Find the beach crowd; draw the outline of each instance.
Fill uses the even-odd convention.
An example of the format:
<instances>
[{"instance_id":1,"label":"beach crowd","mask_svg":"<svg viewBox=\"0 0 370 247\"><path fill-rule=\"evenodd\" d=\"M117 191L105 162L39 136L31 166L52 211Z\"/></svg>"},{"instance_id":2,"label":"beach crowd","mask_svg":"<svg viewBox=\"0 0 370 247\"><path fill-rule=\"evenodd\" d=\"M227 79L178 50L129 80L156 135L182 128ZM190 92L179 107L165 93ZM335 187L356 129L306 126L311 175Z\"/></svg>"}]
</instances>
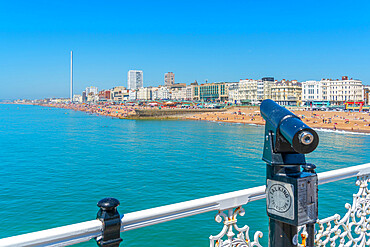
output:
<instances>
[{"instance_id":1,"label":"beach crowd","mask_svg":"<svg viewBox=\"0 0 370 247\"><path fill-rule=\"evenodd\" d=\"M295 109L290 109L293 113L299 117L308 125L313 128L317 128L348 131L370 133L370 114L367 112L350 112L328 111L294 110ZM99 115L117 118L131 118L136 116L135 110L150 109L163 109L175 106L148 105L128 104L114 104L110 103L94 104L77 103L73 104L57 103L59 104L44 104L43 106L71 109L77 111L82 111L91 114ZM225 111L213 112L195 113L190 115L178 116L178 118L193 120L197 120L223 122L249 124L264 125L264 121L259 111L259 107L238 107L234 106L229 108Z\"/></svg>"}]
</instances>

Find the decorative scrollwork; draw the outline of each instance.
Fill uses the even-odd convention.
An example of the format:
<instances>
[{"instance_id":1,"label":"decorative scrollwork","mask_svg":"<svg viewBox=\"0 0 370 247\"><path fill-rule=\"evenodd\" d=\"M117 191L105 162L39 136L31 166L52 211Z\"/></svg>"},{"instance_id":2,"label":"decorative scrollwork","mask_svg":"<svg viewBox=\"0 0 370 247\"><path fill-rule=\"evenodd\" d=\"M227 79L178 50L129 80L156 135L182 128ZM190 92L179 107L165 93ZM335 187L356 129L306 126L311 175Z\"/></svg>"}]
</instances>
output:
<instances>
[{"instance_id":1,"label":"decorative scrollwork","mask_svg":"<svg viewBox=\"0 0 370 247\"><path fill-rule=\"evenodd\" d=\"M319 228L318 232L315 237L315 242L316 246L326 246L328 243L331 246L370 246L370 195L368 187L368 182L370 182L370 178L366 175L357 178L356 185L360 187L358 193L353 195L353 202L351 206L348 202L344 207L348 210L341 220L340 215L336 214L333 216L317 221Z\"/></svg>"},{"instance_id":2,"label":"decorative scrollwork","mask_svg":"<svg viewBox=\"0 0 370 247\"><path fill-rule=\"evenodd\" d=\"M228 209L228 215L220 211L216 216L215 219L216 222L221 223L223 218L224 227L218 235L209 237L210 241L210 247L254 247L252 246L262 247L259 242L259 238L262 238L263 234L262 232L258 231L254 234L254 238L252 242L249 237L249 226L246 225L240 229L237 225L237 218L236 220L237 215L244 216L245 212L243 208L240 206L233 211L233 209ZM234 228L238 233L235 238L235 234L233 230ZM226 235L228 240L221 240Z\"/></svg>"},{"instance_id":3,"label":"decorative scrollwork","mask_svg":"<svg viewBox=\"0 0 370 247\"><path fill-rule=\"evenodd\" d=\"M317 221L318 230L315 236L315 246L335 246L344 247L355 246L359 247L370 246L370 191L368 187L370 180L369 174L357 178L356 185L359 186L359 191L353 195L353 200L352 205L348 203L344 205L348 212L342 217L338 214ZM233 211L233 209L228 209L228 215L220 211L214 219L220 224L224 218L224 224L223 228L219 234L215 236L210 236L210 247L254 247L252 246L262 247L259 242L259 238L263 236L262 232L258 231L254 234L254 242L249 239L249 226L245 226L240 229L237 225L237 215L243 216L245 213L244 209L240 206ZM301 247L306 246L306 242L308 237L306 226L302 226L297 229L302 241L297 245ZM227 240L221 240L226 234ZM234 228L238 232L237 236L234 232Z\"/></svg>"}]
</instances>

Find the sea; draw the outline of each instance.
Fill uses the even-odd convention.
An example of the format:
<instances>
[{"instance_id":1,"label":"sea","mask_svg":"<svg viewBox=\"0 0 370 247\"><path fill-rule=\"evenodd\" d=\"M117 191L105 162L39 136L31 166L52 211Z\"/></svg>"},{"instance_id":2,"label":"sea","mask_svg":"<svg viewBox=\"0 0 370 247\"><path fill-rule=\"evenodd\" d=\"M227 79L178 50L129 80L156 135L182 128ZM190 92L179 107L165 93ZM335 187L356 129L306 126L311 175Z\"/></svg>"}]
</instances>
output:
<instances>
[{"instance_id":1,"label":"sea","mask_svg":"<svg viewBox=\"0 0 370 247\"><path fill-rule=\"evenodd\" d=\"M1 216L0 238L32 232L95 219L98 209L97 202L104 197L115 197L121 202L118 211L122 214L150 208L258 186L265 184L265 175L266 165L262 160L263 137L264 127L259 126L215 122L174 120L123 120L64 109L27 105L16 105L2 104L0 108L0 212ZM120 246L173 246L177 247L200 246L209 246L209 236L218 234L223 226L215 221L216 211L159 224L122 233L123 242ZM306 155L307 162L314 163L317 167L317 172L321 172L368 163L370 148L370 136L365 134L318 131L321 143L314 152ZM351 203L353 194L358 190L355 184L356 179L352 178L319 186L319 218L324 218L338 213L342 215L346 212L345 203ZM268 219L266 215L265 199L245 204L246 215L237 217L239 227L249 224L251 239L256 231L262 231L264 235L260 242L267 247L268 231ZM95 239L76 246L96 246Z\"/></svg>"}]
</instances>

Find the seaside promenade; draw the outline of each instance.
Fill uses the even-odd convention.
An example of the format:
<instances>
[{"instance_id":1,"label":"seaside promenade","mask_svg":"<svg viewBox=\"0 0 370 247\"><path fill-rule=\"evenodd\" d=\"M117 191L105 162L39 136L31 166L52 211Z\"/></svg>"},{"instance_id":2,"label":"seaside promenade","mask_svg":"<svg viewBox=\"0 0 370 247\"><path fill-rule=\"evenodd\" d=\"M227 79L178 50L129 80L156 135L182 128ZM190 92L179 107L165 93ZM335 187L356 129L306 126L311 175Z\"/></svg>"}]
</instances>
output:
<instances>
[{"instance_id":1,"label":"seaside promenade","mask_svg":"<svg viewBox=\"0 0 370 247\"><path fill-rule=\"evenodd\" d=\"M293 113L302 119L305 123L314 128L323 129L340 130L357 132L370 133L370 114L363 112L348 112L326 111L317 111L295 110L290 109ZM215 113L207 113L195 114L191 117L187 117L187 119L195 120L216 121L221 122L238 123L249 124L264 125L265 122L261 116L258 107L244 108L235 107L225 112Z\"/></svg>"},{"instance_id":2,"label":"seaside promenade","mask_svg":"<svg viewBox=\"0 0 370 247\"><path fill-rule=\"evenodd\" d=\"M295 114L303 120L307 124L314 128L323 129L339 130L366 133L370 133L370 113L366 112L348 112L326 111L315 111L299 110L289 109ZM260 114L258 107L230 107L227 111L221 112L210 112L187 114L183 116L175 116L179 119L223 122L234 123L264 125L264 121ZM61 104L44 104L43 106L70 109L78 111L82 111L87 113L117 118L135 118L136 116L135 110L154 109L168 109L166 108L147 106L114 105L106 104L105 105L83 104Z\"/></svg>"}]
</instances>

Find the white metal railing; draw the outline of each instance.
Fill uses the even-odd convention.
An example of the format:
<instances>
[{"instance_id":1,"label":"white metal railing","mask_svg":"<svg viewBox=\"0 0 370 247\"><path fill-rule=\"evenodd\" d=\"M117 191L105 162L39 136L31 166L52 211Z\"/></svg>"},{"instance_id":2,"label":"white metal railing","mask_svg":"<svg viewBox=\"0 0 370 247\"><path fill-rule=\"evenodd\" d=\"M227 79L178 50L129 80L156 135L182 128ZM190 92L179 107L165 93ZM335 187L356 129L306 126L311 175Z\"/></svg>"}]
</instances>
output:
<instances>
[{"instance_id":1,"label":"white metal railing","mask_svg":"<svg viewBox=\"0 0 370 247\"><path fill-rule=\"evenodd\" d=\"M130 213L125 214L121 218L121 232L127 231L156 224L203 213L213 211L220 211L215 220L220 219L224 215L221 211L228 210L230 215L243 214L244 210L240 207L248 203L265 198L265 185L251 188L223 194L183 202ZM66 246L88 241L93 238L100 238L102 234L102 222L98 220L93 220L80 223L16 236L0 239L0 246ZM324 184L348 178L370 174L370 163L321 173L318 174L319 184ZM236 218L229 222L231 226L236 224ZM234 212L232 208L236 208Z\"/></svg>"}]
</instances>

